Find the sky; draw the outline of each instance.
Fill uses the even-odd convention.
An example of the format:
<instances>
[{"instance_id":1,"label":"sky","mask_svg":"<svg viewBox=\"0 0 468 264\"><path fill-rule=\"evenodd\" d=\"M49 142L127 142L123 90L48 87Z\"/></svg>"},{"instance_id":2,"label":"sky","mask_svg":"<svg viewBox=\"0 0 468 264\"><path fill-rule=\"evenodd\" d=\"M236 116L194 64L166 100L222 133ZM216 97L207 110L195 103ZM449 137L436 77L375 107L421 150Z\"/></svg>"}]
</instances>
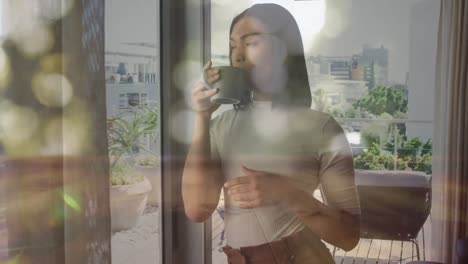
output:
<instances>
[{"instance_id":1,"label":"sky","mask_svg":"<svg viewBox=\"0 0 468 264\"><path fill-rule=\"evenodd\" d=\"M111 50L115 50L116 46L124 42L135 42L156 43L158 38L159 17L158 12L159 4L159 0L134 0L130 1L126 0L112 0L106 1L105 20L105 33L106 49Z\"/></svg>"}]
</instances>

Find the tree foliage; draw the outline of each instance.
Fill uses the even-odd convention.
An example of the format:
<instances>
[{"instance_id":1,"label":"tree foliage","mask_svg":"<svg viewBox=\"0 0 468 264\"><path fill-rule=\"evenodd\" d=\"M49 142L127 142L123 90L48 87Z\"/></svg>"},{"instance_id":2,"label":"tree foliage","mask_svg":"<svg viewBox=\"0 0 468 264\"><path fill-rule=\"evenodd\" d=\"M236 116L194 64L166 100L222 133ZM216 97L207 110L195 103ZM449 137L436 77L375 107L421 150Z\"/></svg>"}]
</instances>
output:
<instances>
[{"instance_id":1,"label":"tree foliage","mask_svg":"<svg viewBox=\"0 0 468 264\"><path fill-rule=\"evenodd\" d=\"M117 185L130 184L142 180L141 175L138 175L132 166L134 162L132 157L135 151L142 150L151 154L157 154L146 148L142 139L148 136L151 140L155 139L158 126L158 112L156 106L146 105L131 108L130 110L112 118L107 119L108 146L111 157L111 185ZM124 159L124 155L133 160L129 162Z\"/></svg>"},{"instance_id":2,"label":"tree foliage","mask_svg":"<svg viewBox=\"0 0 468 264\"><path fill-rule=\"evenodd\" d=\"M384 113L387 113L393 116L397 113L406 113L407 111L408 102L405 96L401 90L391 88L383 87L378 87L371 89L367 95L360 99L352 105L356 108L365 110L375 115L380 115Z\"/></svg>"},{"instance_id":3,"label":"tree foliage","mask_svg":"<svg viewBox=\"0 0 468 264\"><path fill-rule=\"evenodd\" d=\"M421 171L432 175L432 144L430 139L423 143L418 137L407 140L407 138L398 134L397 147L397 156L393 155L394 145L393 138L390 137L388 142L382 146L378 142L378 138L372 138L375 140L370 140L363 152L363 153L354 157L354 164L357 169L384 170L393 170L396 162L396 170L406 170Z\"/></svg>"}]
</instances>

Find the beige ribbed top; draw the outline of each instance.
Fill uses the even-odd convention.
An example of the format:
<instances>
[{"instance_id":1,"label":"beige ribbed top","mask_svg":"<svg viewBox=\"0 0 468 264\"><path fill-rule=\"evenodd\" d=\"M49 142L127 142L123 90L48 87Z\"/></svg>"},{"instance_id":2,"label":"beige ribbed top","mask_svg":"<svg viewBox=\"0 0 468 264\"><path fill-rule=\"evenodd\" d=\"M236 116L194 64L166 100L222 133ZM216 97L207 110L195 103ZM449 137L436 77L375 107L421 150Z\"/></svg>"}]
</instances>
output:
<instances>
[{"instance_id":1,"label":"beige ribbed top","mask_svg":"<svg viewBox=\"0 0 468 264\"><path fill-rule=\"evenodd\" d=\"M300 182L303 189L308 191L312 196L321 183L324 197L329 206L342 209L352 214L360 214L359 204L356 189L354 183L354 174L351 150L342 129L332 116L312 109L291 110L290 111L271 109L271 102L256 102L252 106L244 111L228 110L213 119L210 127L211 145L212 156L221 160L223 176L225 181L230 178L242 176L241 165L257 170L293 177ZM241 209L225 195L225 228L227 244L236 248L256 245L280 239L304 228L304 224L282 204L251 209Z\"/></svg>"}]
</instances>

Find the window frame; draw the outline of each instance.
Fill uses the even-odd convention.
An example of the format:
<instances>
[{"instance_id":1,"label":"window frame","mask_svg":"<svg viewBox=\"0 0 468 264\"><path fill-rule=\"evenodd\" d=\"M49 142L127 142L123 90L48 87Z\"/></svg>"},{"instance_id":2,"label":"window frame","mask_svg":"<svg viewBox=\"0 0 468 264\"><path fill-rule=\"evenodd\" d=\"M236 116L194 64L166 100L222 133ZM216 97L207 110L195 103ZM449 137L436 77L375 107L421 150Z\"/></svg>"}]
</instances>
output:
<instances>
[{"instance_id":1,"label":"window frame","mask_svg":"<svg viewBox=\"0 0 468 264\"><path fill-rule=\"evenodd\" d=\"M168 1L160 0L160 70L161 78L160 82L161 114L161 152L162 156L161 169L162 180L161 227L161 247L162 263L180 264L191 263L211 264L211 220L201 224L191 222L185 215L181 193L182 172L187 151L189 146L176 141L171 135L172 123L176 108L185 95L177 88L172 75L178 63L185 60L200 61L200 70L203 64L210 56L210 27L209 22L210 0L191 1L187 0L174 0ZM191 53L187 55L186 44L190 39ZM189 119L185 124L191 124Z\"/></svg>"}]
</instances>

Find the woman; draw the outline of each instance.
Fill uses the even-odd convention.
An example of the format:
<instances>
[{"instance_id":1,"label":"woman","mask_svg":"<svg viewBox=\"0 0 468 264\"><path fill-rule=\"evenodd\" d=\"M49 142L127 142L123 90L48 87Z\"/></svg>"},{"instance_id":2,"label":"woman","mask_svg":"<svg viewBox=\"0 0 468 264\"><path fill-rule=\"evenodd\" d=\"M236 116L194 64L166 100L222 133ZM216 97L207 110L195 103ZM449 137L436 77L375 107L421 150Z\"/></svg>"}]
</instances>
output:
<instances>
[{"instance_id":1,"label":"woman","mask_svg":"<svg viewBox=\"0 0 468 264\"><path fill-rule=\"evenodd\" d=\"M310 109L311 100L301 36L296 22L287 10L275 4L256 4L235 17L230 27L230 64L249 71L254 91L231 110L226 111L212 120L211 115L220 106L211 104L208 99L218 91L205 88L203 83L199 83L192 94L196 118L192 144L189 151L184 169L182 191L186 214L192 221L201 222L209 218L218 204L221 188L224 188L225 202L225 227L227 246L223 249L231 263L334 263L332 256L321 240L346 250L354 248L359 239L359 204L355 186L352 156L348 143L340 126L330 115ZM211 84L223 77L208 63L204 68L207 82ZM312 193L320 186L324 196L325 204L314 198Z\"/></svg>"}]
</instances>

